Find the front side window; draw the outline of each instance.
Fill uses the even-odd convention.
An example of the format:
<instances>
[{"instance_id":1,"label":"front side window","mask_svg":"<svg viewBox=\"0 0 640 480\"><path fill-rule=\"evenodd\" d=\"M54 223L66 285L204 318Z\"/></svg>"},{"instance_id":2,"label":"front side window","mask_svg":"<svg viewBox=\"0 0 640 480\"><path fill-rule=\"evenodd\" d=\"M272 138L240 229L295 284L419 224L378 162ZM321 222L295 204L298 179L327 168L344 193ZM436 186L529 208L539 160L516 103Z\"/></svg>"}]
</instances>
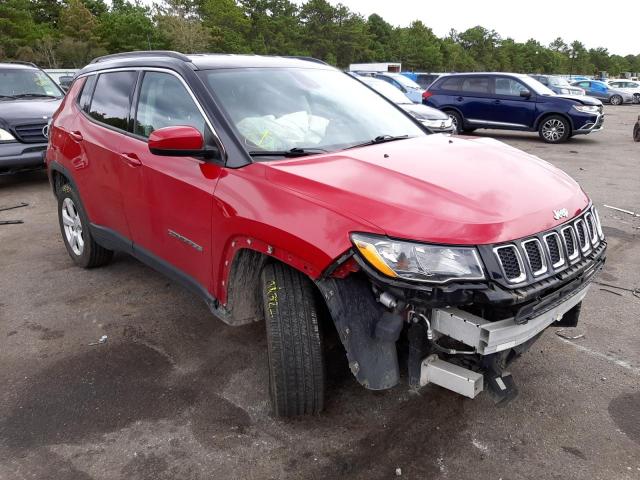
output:
<instances>
[{"instance_id":1,"label":"front side window","mask_svg":"<svg viewBox=\"0 0 640 480\"><path fill-rule=\"evenodd\" d=\"M52 81L50 77L40 70L28 68L8 68L6 69L0 69L0 101L4 98L9 98L50 97L59 98L63 96L61 89Z\"/></svg>"},{"instance_id":2,"label":"front side window","mask_svg":"<svg viewBox=\"0 0 640 480\"><path fill-rule=\"evenodd\" d=\"M352 77L334 69L300 68L236 68L204 71L199 73L228 118L236 133L249 151L286 151L294 148L317 149L333 151L368 142L381 136L404 136L413 137L427 134L401 111Z\"/></svg>"},{"instance_id":3,"label":"front side window","mask_svg":"<svg viewBox=\"0 0 640 480\"><path fill-rule=\"evenodd\" d=\"M498 95L515 96L519 96L521 91L528 90L526 86L516 80L509 78L495 78L495 93Z\"/></svg>"},{"instance_id":4,"label":"front side window","mask_svg":"<svg viewBox=\"0 0 640 480\"><path fill-rule=\"evenodd\" d=\"M131 71L126 71L122 72L113 72L100 74L97 80L92 100L89 109L89 116L101 123L123 130L127 131L130 106L130 97L134 89L137 78L137 72Z\"/></svg>"},{"instance_id":5,"label":"front side window","mask_svg":"<svg viewBox=\"0 0 640 480\"><path fill-rule=\"evenodd\" d=\"M157 72L146 72L144 76L140 91L134 128L134 133L147 138L154 130L171 126L191 126L197 129L205 136L205 120L191 96L179 79L172 74Z\"/></svg>"}]
</instances>

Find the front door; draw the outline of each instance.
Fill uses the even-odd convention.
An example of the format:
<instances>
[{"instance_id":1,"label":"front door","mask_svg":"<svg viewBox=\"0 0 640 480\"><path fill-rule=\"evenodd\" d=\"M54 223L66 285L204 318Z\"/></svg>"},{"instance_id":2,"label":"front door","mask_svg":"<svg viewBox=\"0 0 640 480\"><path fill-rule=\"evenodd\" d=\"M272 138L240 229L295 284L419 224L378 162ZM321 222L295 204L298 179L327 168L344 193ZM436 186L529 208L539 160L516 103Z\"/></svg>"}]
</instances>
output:
<instances>
[{"instance_id":1,"label":"front door","mask_svg":"<svg viewBox=\"0 0 640 480\"><path fill-rule=\"evenodd\" d=\"M219 165L190 157L157 156L148 151L147 140L153 130L169 126L188 125L197 128L205 139L211 138L209 127L190 92L180 78L169 72L147 71L142 78L133 112L133 135L122 142L119 152L130 167L123 180L125 187L125 210L133 235L134 248L145 254L149 254L166 263L180 274L186 275L208 290L211 285L212 212L213 192L223 168Z\"/></svg>"},{"instance_id":2,"label":"front door","mask_svg":"<svg viewBox=\"0 0 640 480\"><path fill-rule=\"evenodd\" d=\"M533 126L536 108L536 94L524 84L516 79L508 77L496 77L494 87L495 96L489 114L489 120L495 123L497 127L512 128L529 128ZM529 91L531 95L528 97L521 97L521 91Z\"/></svg>"}]
</instances>

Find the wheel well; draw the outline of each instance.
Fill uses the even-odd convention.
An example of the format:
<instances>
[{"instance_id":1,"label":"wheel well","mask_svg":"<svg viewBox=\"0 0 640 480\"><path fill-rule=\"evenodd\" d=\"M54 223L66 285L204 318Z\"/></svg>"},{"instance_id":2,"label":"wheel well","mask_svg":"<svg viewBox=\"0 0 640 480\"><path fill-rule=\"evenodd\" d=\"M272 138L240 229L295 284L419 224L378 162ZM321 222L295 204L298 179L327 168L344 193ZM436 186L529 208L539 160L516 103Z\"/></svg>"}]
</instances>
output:
<instances>
[{"instance_id":1,"label":"wheel well","mask_svg":"<svg viewBox=\"0 0 640 480\"><path fill-rule=\"evenodd\" d=\"M62 173L56 170L52 170L52 186L54 194L57 198L61 190L64 185L70 183L68 178Z\"/></svg>"},{"instance_id":2,"label":"wheel well","mask_svg":"<svg viewBox=\"0 0 640 480\"><path fill-rule=\"evenodd\" d=\"M570 130L569 134L571 134L573 130L573 124L571 118L565 114L557 112L550 112L542 115L538 120L535 127L537 131L538 130L542 122L547 118L551 116L559 116L565 119L568 123L569 124Z\"/></svg>"}]
</instances>

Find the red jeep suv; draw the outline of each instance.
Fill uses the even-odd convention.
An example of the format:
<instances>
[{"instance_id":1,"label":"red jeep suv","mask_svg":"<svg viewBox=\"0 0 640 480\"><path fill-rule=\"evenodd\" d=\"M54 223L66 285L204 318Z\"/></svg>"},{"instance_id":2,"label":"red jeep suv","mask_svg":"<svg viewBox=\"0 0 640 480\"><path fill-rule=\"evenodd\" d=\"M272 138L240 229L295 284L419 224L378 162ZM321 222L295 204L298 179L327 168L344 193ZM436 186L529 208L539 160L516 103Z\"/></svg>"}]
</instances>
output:
<instances>
[{"instance_id":1,"label":"red jeep suv","mask_svg":"<svg viewBox=\"0 0 640 480\"><path fill-rule=\"evenodd\" d=\"M134 52L97 58L78 74L52 122L47 158L49 176L58 204L59 224L68 253L77 265L87 268L108 264L114 251L126 252L185 285L203 299L216 317L233 326L265 319L268 344L271 399L276 415L316 414L323 409L325 378L323 341L337 331L353 374L366 389L388 389L403 381L414 387L433 383L472 398L486 389L501 403L514 398L517 389L506 368L550 326L575 326L590 282L604 264L606 245L596 210L576 182L546 162L496 141L433 134L401 109L351 77L315 59L230 55L184 55L173 52Z\"/></svg>"}]
</instances>

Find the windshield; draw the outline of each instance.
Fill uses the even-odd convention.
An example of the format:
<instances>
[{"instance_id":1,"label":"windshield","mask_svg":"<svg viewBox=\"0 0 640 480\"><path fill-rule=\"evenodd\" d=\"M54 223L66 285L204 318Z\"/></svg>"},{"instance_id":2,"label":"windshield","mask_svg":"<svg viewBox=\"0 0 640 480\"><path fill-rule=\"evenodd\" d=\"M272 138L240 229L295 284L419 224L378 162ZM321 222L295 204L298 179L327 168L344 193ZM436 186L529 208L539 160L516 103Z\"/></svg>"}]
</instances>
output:
<instances>
[{"instance_id":1,"label":"windshield","mask_svg":"<svg viewBox=\"0 0 640 480\"><path fill-rule=\"evenodd\" d=\"M527 85L533 91L540 95L548 95L552 96L556 94L550 89L541 83L537 80L529 76L519 76L518 79Z\"/></svg>"},{"instance_id":2,"label":"windshield","mask_svg":"<svg viewBox=\"0 0 640 480\"><path fill-rule=\"evenodd\" d=\"M405 87L407 88L419 90L423 89L420 85L415 82L407 77L401 74L385 74L388 76L392 78L397 81Z\"/></svg>"},{"instance_id":3,"label":"windshield","mask_svg":"<svg viewBox=\"0 0 640 480\"><path fill-rule=\"evenodd\" d=\"M569 87L571 86L569 82L564 78L560 77L549 77L549 84L553 86L562 87Z\"/></svg>"},{"instance_id":4,"label":"windshield","mask_svg":"<svg viewBox=\"0 0 640 480\"><path fill-rule=\"evenodd\" d=\"M64 95L59 88L44 72L34 69L0 69L0 97L40 96L45 96L61 97Z\"/></svg>"},{"instance_id":5,"label":"windshield","mask_svg":"<svg viewBox=\"0 0 640 480\"><path fill-rule=\"evenodd\" d=\"M397 88L383 81L368 77L361 77L360 80L394 103L399 104L409 104L413 102Z\"/></svg>"},{"instance_id":6,"label":"windshield","mask_svg":"<svg viewBox=\"0 0 640 480\"><path fill-rule=\"evenodd\" d=\"M241 139L249 151L287 151L293 149L337 150L367 142L382 136L398 137L405 135L411 137L427 134L409 118L389 103L350 76L336 70L291 68L287 69L261 68L205 70L200 73Z\"/></svg>"}]
</instances>

